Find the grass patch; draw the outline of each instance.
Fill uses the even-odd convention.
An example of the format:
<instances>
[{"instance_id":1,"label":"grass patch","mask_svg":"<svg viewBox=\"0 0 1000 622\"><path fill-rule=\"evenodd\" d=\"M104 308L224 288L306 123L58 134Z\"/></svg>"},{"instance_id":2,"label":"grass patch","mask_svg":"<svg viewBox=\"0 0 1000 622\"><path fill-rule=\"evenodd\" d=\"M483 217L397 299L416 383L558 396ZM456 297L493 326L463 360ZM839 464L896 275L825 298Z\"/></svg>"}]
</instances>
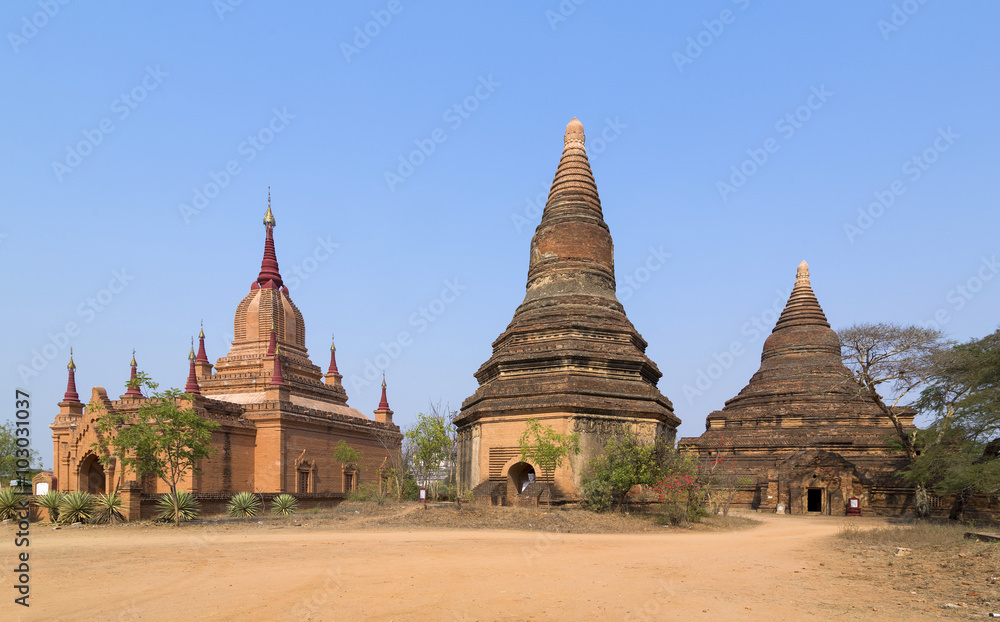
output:
<instances>
[{"instance_id":1,"label":"grass patch","mask_svg":"<svg viewBox=\"0 0 1000 622\"><path fill-rule=\"evenodd\" d=\"M907 524L870 528L870 529L855 525L844 526L837 534L837 538L859 545L907 547L948 546L963 542L964 533L971 529L968 525L952 522L916 521Z\"/></svg>"}]
</instances>

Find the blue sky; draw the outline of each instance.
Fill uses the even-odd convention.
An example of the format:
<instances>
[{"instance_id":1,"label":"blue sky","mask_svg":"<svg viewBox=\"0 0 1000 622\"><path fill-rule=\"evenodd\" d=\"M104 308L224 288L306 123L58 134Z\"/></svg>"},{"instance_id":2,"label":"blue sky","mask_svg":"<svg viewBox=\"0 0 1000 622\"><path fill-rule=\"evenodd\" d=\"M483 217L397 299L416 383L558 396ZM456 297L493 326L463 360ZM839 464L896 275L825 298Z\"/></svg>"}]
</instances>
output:
<instances>
[{"instance_id":1,"label":"blue sky","mask_svg":"<svg viewBox=\"0 0 1000 622\"><path fill-rule=\"evenodd\" d=\"M740 390L758 366L761 346L792 285L799 260L810 262L814 289L834 328L867 321L921 323L934 319L956 340L982 336L998 328L998 90L1000 5L880 0L858 7L837 3L732 1L661 3L542 2L514 8L498 3L416 2L300 3L86 3L17 0L0 8L3 131L0 257L9 286L3 318L2 381L12 419L15 387L31 393L33 445L51 465L49 430L65 387L68 344L74 348L82 400L96 384L122 394L133 347L141 367L166 386L184 386L190 339L203 319L211 360L227 353L234 311L259 271L268 185L272 193L279 264L303 313L313 362L325 367L332 332L351 405L370 413L379 402L374 367L385 367L397 423L406 426L433 400L457 408L477 387L473 376L523 297L530 240L560 155L565 124L580 117L616 252L619 295L664 376L659 385L682 419L681 435L699 435L706 415Z\"/></svg>"}]
</instances>

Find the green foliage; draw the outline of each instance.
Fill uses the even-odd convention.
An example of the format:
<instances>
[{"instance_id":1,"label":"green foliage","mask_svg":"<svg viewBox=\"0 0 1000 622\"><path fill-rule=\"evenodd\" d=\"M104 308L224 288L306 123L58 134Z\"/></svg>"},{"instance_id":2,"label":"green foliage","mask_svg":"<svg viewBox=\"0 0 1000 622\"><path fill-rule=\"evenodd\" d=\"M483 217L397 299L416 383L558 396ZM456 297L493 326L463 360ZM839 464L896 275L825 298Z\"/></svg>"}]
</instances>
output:
<instances>
[{"instance_id":1,"label":"green foliage","mask_svg":"<svg viewBox=\"0 0 1000 622\"><path fill-rule=\"evenodd\" d=\"M108 466L113 455L119 460L120 472L131 470L140 478L145 475L156 476L167 484L173 499L177 499L177 485L188 473L199 474L198 461L211 456L215 450L211 442L212 432L220 427L218 423L204 418L191 408L183 409L179 405L191 397L176 388L157 392L158 385L142 372L138 372L136 381L128 383L147 386L153 395L141 405L133 417L117 412L104 412L97 418L96 427L99 440L93 446L102 463ZM89 412L101 412L103 405L91 403ZM175 524L179 524L182 519L179 508L175 508L174 517Z\"/></svg>"},{"instance_id":2,"label":"green foliage","mask_svg":"<svg viewBox=\"0 0 1000 622\"><path fill-rule=\"evenodd\" d=\"M23 507L24 494L19 492L13 488L0 489L0 520L16 519L18 513Z\"/></svg>"},{"instance_id":3,"label":"green foliage","mask_svg":"<svg viewBox=\"0 0 1000 622\"><path fill-rule=\"evenodd\" d=\"M549 426L542 425L538 420L533 418L527 420L525 429L519 439L520 455L522 461L533 461L546 471L551 472L558 468L568 456L579 452L579 435L575 433L569 434L562 434L557 432Z\"/></svg>"},{"instance_id":4,"label":"green foliage","mask_svg":"<svg viewBox=\"0 0 1000 622\"><path fill-rule=\"evenodd\" d=\"M450 459L454 441L449 432L451 425L443 415L434 412L430 415L418 413L417 418L417 424L405 433L405 437L409 442L412 448L412 465L419 477L420 481L427 481L431 472L440 468L441 463Z\"/></svg>"},{"instance_id":5,"label":"green foliage","mask_svg":"<svg viewBox=\"0 0 1000 622\"><path fill-rule=\"evenodd\" d=\"M673 457L670 448L661 443L647 444L642 443L631 433L620 433L609 438L602 453L592 459L582 480L582 492L585 504L594 511L602 511L612 507L620 508L630 490L635 486L651 486L661 479L667 473Z\"/></svg>"},{"instance_id":6,"label":"green foliage","mask_svg":"<svg viewBox=\"0 0 1000 622\"><path fill-rule=\"evenodd\" d=\"M38 451L17 446L16 425L12 422L5 422L0 425L0 481L7 483L18 478L17 459L27 459L30 466L38 464L40 459Z\"/></svg>"},{"instance_id":7,"label":"green foliage","mask_svg":"<svg viewBox=\"0 0 1000 622\"><path fill-rule=\"evenodd\" d=\"M381 489L377 483L369 482L359 486L354 490L348 492L347 498L351 501L367 501L374 502L378 505L383 505L388 497L388 493L383 489Z\"/></svg>"},{"instance_id":8,"label":"green foliage","mask_svg":"<svg viewBox=\"0 0 1000 622\"><path fill-rule=\"evenodd\" d=\"M59 507L65 494L60 491L54 490L49 490L46 494L35 497L33 504L47 510L49 521L54 523L58 521L59 515Z\"/></svg>"},{"instance_id":9,"label":"green foliage","mask_svg":"<svg viewBox=\"0 0 1000 622\"><path fill-rule=\"evenodd\" d=\"M161 495L156 504L157 512L157 518L161 520L174 520L175 524L181 521L195 520L200 512L200 505L194 495L187 491L177 491L174 493L165 493Z\"/></svg>"},{"instance_id":10,"label":"green foliage","mask_svg":"<svg viewBox=\"0 0 1000 622\"><path fill-rule=\"evenodd\" d=\"M110 493L97 495L94 501L95 510L92 522L102 524L116 524L125 522L125 518L121 511L123 505L123 501L117 490Z\"/></svg>"},{"instance_id":11,"label":"green foliage","mask_svg":"<svg viewBox=\"0 0 1000 622\"><path fill-rule=\"evenodd\" d=\"M286 493L283 493L273 498L272 503L273 504L272 513L284 516L290 515L296 512L298 508L298 503L296 498L291 495Z\"/></svg>"},{"instance_id":12,"label":"green foliage","mask_svg":"<svg viewBox=\"0 0 1000 622\"><path fill-rule=\"evenodd\" d=\"M69 524L78 522L83 523L91 522L95 512L95 499L93 495L86 491L81 491L77 490L63 495L59 509L59 522L65 524Z\"/></svg>"},{"instance_id":13,"label":"green foliage","mask_svg":"<svg viewBox=\"0 0 1000 622\"><path fill-rule=\"evenodd\" d=\"M262 508L261 500L256 494L249 492L240 492L233 495L230 500L227 507L227 512L229 516L243 518L249 518L257 516L260 512Z\"/></svg>"},{"instance_id":14,"label":"green foliage","mask_svg":"<svg viewBox=\"0 0 1000 622\"><path fill-rule=\"evenodd\" d=\"M334 449L333 454L334 459L341 463L345 468L358 466L363 456L362 452L349 446L344 440L340 440Z\"/></svg>"}]
</instances>

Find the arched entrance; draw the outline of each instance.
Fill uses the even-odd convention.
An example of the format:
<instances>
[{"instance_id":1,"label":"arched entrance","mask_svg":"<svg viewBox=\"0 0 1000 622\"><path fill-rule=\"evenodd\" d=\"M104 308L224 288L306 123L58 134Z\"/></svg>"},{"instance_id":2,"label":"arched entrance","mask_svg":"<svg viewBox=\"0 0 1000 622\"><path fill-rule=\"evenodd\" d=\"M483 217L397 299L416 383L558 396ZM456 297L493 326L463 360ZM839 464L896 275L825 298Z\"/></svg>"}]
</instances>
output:
<instances>
[{"instance_id":1,"label":"arched entrance","mask_svg":"<svg viewBox=\"0 0 1000 622\"><path fill-rule=\"evenodd\" d=\"M93 494L102 493L106 492L106 479L105 472L96 455L90 453L81 463L78 489L87 491Z\"/></svg>"},{"instance_id":2,"label":"arched entrance","mask_svg":"<svg viewBox=\"0 0 1000 622\"><path fill-rule=\"evenodd\" d=\"M508 471L509 482L513 485L514 492L519 495L530 484L535 482L535 471L533 466L525 462L518 462L510 467Z\"/></svg>"}]
</instances>

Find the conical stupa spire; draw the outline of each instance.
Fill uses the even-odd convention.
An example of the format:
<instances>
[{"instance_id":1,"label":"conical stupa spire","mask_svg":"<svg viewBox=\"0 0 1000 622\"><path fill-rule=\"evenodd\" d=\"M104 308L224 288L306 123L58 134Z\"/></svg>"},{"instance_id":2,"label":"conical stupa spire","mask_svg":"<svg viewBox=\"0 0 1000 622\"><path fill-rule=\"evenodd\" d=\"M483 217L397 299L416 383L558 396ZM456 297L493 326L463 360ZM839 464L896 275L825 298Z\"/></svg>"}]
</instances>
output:
<instances>
[{"instance_id":1,"label":"conical stupa spire","mask_svg":"<svg viewBox=\"0 0 1000 622\"><path fill-rule=\"evenodd\" d=\"M67 366L68 372L67 388L62 402L75 403L80 403L79 395L78 395L75 382L75 371L76 367L73 360L72 347L70 350L70 358Z\"/></svg>"},{"instance_id":2,"label":"conical stupa spire","mask_svg":"<svg viewBox=\"0 0 1000 622\"><path fill-rule=\"evenodd\" d=\"M785 307L775 326L775 331L794 326L820 326L829 329L830 326L821 307L811 287L808 264L802 260L797 269L795 283L793 290Z\"/></svg>"},{"instance_id":3,"label":"conical stupa spire","mask_svg":"<svg viewBox=\"0 0 1000 622\"><path fill-rule=\"evenodd\" d=\"M564 148L539 225L532 240L525 302L551 296L581 295L615 298L613 244L608 227L603 218L601 203L586 153L584 130L581 122L575 117L567 126L564 138Z\"/></svg>"},{"instance_id":4,"label":"conical stupa spire","mask_svg":"<svg viewBox=\"0 0 1000 622\"><path fill-rule=\"evenodd\" d=\"M205 347L205 336L202 324L199 334L199 347L197 356L195 361L200 362L209 363Z\"/></svg>"},{"instance_id":5,"label":"conical stupa spire","mask_svg":"<svg viewBox=\"0 0 1000 622\"><path fill-rule=\"evenodd\" d=\"M192 339L192 344L188 359L189 359L189 374L184 391L191 394L200 395L200 388L197 379L195 365L196 357L193 345L193 337Z\"/></svg>"},{"instance_id":6,"label":"conical stupa spire","mask_svg":"<svg viewBox=\"0 0 1000 622\"><path fill-rule=\"evenodd\" d=\"M271 211L270 200L270 188L268 191L268 207L263 222L266 229L266 234L263 258L259 275L256 282L259 287L270 287L274 289L280 289L283 285L276 256L273 235L273 229L277 224Z\"/></svg>"},{"instance_id":7,"label":"conical stupa spire","mask_svg":"<svg viewBox=\"0 0 1000 622\"><path fill-rule=\"evenodd\" d=\"M339 372L336 361L336 350L334 342L333 343L333 336L331 339L331 346L330 351L331 351L329 368L328 369L327 374L339 374Z\"/></svg>"},{"instance_id":8,"label":"conical stupa spire","mask_svg":"<svg viewBox=\"0 0 1000 622\"><path fill-rule=\"evenodd\" d=\"M381 399L377 410L381 411L390 409L387 399L387 387L385 377L383 373L383 378L381 390Z\"/></svg>"},{"instance_id":9,"label":"conical stupa spire","mask_svg":"<svg viewBox=\"0 0 1000 622\"><path fill-rule=\"evenodd\" d=\"M129 385L125 395L132 396L141 397L142 395L141 391L136 383L137 379L137 365L135 357L135 350L133 350L132 358L130 363L131 369Z\"/></svg>"},{"instance_id":10,"label":"conical stupa spire","mask_svg":"<svg viewBox=\"0 0 1000 622\"><path fill-rule=\"evenodd\" d=\"M284 386L285 384L282 374L280 348L275 350L274 357L274 367L270 384L276 386Z\"/></svg>"}]
</instances>

